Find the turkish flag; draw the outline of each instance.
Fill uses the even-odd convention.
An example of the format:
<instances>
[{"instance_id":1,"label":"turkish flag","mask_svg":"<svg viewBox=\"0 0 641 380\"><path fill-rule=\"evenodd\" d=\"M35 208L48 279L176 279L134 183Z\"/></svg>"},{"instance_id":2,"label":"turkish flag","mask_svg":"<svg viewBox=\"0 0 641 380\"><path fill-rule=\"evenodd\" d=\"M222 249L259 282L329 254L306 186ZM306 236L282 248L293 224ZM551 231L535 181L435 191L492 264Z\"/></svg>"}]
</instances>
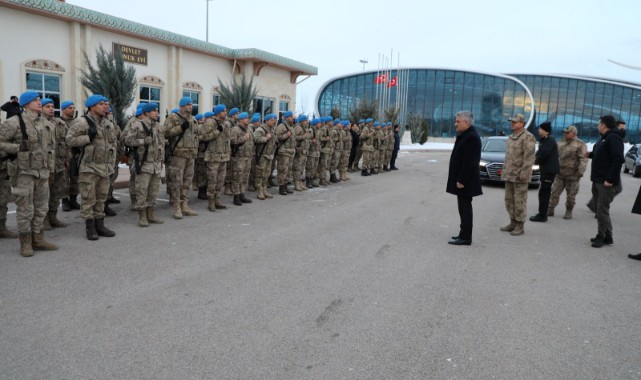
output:
<instances>
[{"instance_id":1,"label":"turkish flag","mask_svg":"<svg viewBox=\"0 0 641 380\"><path fill-rule=\"evenodd\" d=\"M379 84L386 83L388 79L388 75L385 73L375 78L375 84Z\"/></svg>"},{"instance_id":2,"label":"turkish flag","mask_svg":"<svg viewBox=\"0 0 641 380\"><path fill-rule=\"evenodd\" d=\"M388 83L388 87L393 87L397 86L397 78L396 76Z\"/></svg>"}]
</instances>

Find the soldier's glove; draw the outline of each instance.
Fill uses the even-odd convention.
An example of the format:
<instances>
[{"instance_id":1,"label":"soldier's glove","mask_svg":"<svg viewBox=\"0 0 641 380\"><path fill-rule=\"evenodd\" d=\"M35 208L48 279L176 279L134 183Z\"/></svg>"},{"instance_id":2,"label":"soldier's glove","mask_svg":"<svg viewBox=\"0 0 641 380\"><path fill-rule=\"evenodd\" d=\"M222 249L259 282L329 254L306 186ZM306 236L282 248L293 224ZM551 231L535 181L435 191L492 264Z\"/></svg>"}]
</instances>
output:
<instances>
[{"instance_id":1,"label":"soldier's glove","mask_svg":"<svg viewBox=\"0 0 641 380\"><path fill-rule=\"evenodd\" d=\"M88 135L91 143L94 140L97 135L97 129L93 128L89 128L88 131Z\"/></svg>"},{"instance_id":2,"label":"soldier's glove","mask_svg":"<svg viewBox=\"0 0 641 380\"><path fill-rule=\"evenodd\" d=\"M219 126L218 124L217 129L219 132L223 132L223 128L220 124Z\"/></svg>"},{"instance_id":3,"label":"soldier's glove","mask_svg":"<svg viewBox=\"0 0 641 380\"><path fill-rule=\"evenodd\" d=\"M184 131L189 128L190 125L188 121L184 121L181 125L181 129Z\"/></svg>"},{"instance_id":4,"label":"soldier's glove","mask_svg":"<svg viewBox=\"0 0 641 380\"><path fill-rule=\"evenodd\" d=\"M30 150L30 145L28 140L24 139L23 138L20 144L19 151L21 152L25 152Z\"/></svg>"},{"instance_id":5,"label":"soldier's glove","mask_svg":"<svg viewBox=\"0 0 641 380\"><path fill-rule=\"evenodd\" d=\"M146 136L144 139L144 144L147 145L151 145L153 142L153 138L150 136Z\"/></svg>"}]
</instances>

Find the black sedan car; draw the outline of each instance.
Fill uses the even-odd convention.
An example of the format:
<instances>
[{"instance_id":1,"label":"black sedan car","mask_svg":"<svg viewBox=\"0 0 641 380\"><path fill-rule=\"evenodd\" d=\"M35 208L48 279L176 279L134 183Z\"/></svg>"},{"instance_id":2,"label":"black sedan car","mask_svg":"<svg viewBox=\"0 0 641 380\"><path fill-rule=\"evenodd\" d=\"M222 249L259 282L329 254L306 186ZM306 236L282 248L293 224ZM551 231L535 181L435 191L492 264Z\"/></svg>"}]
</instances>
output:
<instances>
[{"instance_id":1,"label":"black sedan car","mask_svg":"<svg viewBox=\"0 0 641 380\"><path fill-rule=\"evenodd\" d=\"M641 177L641 155L640 148L641 150L641 145L637 144L629 149L625 156L624 173L631 173L635 177Z\"/></svg>"},{"instance_id":2,"label":"black sedan car","mask_svg":"<svg viewBox=\"0 0 641 380\"><path fill-rule=\"evenodd\" d=\"M501 175L505 159L507 136L493 136L483 140L480 165L480 177L482 182L502 182ZM533 172L530 184L530 187L537 187L540 183L540 170L538 165L533 165Z\"/></svg>"}]
</instances>

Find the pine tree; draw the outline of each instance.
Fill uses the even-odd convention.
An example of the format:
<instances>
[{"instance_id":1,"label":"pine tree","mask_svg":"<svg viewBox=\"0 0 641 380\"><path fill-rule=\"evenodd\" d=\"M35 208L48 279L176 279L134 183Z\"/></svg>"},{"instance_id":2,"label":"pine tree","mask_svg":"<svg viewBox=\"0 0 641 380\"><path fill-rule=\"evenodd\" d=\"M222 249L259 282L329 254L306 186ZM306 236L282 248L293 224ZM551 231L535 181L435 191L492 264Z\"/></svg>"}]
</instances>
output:
<instances>
[{"instance_id":1,"label":"pine tree","mask_svg":"<svg viewBox=\"0 0 641 380\"><path fill-rule=\"evenodd\" d=\"M137 86L136 72L133 66L125 64L120 52L115 53L108 52L100 45L96 52L96 66L92 64L86 52L83 53L87 70L81 70L81 84L87 89L86 93L100 94L108 98L113 112L115 122L120 128L124 128L126 120L124 111L133 103L135 96L135 90Z\"/></svg>"},{"instance_id":2,"label":"pine tree","mask_svg":"<svg viewBox=\"0 0 641 380\"><path fill-rule=\"evenodd\" d=\"M411 139L412 143L418 143L422 145L428 140L428 124L426 120L421 114L414 113L407 116L407 123L409 128L411 132Z\"/></svg>"},{"instance_id":3,"label":"pine tree","mask_svg":"<svg viewBox=\"0 0 641 380\"><path fill-rule=\"evenodd\" d=\"M349 112L349 117L351 121L357 122L362 119L372 118L373 119L378 119L378 114L377 110L378 108L378 104L376 100L371 101L366 98L363 98L352 107Z\"/></svg>"},{"instance_id":4,"label":"pine tree","mask_svg":"<svg viewBox=\"0 0 641 380\"><path fill-rule=\"evenodd\" d=\"M248 83L244 74L242 75L240 83L238 83L234 77L232 83L228 86L222 83L222 81L218 78L219 86L220 102L226 105L228 109L235 107L242 111L249 112L253 100L257 95L257 90L253 84L253 75L250 79Z\"/></svg>"}]
</instances>

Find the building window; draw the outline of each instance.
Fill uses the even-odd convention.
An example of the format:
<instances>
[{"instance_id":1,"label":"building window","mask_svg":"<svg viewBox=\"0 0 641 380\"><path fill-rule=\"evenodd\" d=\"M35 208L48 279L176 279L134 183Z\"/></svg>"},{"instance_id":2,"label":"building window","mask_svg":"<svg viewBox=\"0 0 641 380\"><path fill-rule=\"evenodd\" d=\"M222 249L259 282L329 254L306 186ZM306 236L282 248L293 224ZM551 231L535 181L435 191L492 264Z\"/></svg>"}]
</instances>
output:
<instances>
[{"instance_id":1,"label":"building window","mask_svg":"<svg viewBox=\"0 0 641 380\"><path fill-rule=\"evenodd\" d=\"M221 95L215 94L212 97L212 112L214 107L215 108L216 105L220 104Z\"/></svg>"},{"instance_id":2,"label":"building window","mask_svg":"<svg viewBox=\"0 0 641 380\"><path fill-rule=\"evenodd\" d=\"M282 113L289 111L289 102L285 101L280 101L279 104L279 111Z\"/></svg>"},{"instance_id":3,"label":"building window","mask_svg":"<svg viewBox=\"0 0 641 380\"><path fill-rule=\"evenodd\" d=\"M141 85L140 88L140 103L156 103L160 108L160 88L156 87L149 86L145 86Z\"/></svg>"},{"instance_id":4,"label":"building window","mask_svg":"<svg viewBox=\"0 0 641 380\"><path fill-rule=\"evenodd\" d=\"M260 113L262 119L265 115L273 112L273 108L274 100L269 98L263 97L257 97L253 99L253 113Z\"/></svg>"},{"instance_id":5,"label":"building window","mask_svg":"<svg viewBox=\"0 0 641 380\"><path fill-rule=\"evenodd\" d=\"M59 116L59 112L61 91L61 75L49 74L26 71L26 86L27 90L39 92L41 98L49 98L53 100L56 111L56 116Z\"/></svg>"},{"instance_id":6,"label":"building window","mask_svg":"<svg viewBox=\"0 0 641 380\"><path fill-rule=\"evenodd\" d=\"M194 115L198 114L199 106L199 92L187 90L183 90L183 97L190 97L192 100L192 115Z\"/></svg>"}]
</instances>

